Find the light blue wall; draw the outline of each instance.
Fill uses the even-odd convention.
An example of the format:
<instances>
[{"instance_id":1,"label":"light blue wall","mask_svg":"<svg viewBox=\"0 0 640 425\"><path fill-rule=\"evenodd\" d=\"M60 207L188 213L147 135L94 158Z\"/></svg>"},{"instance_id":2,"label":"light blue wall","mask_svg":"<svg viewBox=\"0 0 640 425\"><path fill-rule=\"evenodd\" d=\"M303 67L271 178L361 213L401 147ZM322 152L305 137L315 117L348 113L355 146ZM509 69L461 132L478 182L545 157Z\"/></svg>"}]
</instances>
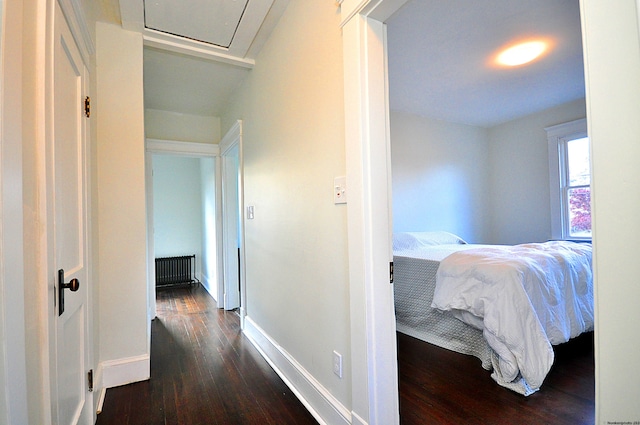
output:
<instances>
[{"instance_id":1,"label":"light blue wall","mask_svg":"<svg viewBox=\"0 0 640 425\"><path fill-rule=\"evenodd\" d=\"M391 141L393 188L393 217L394 231L425 231L444 230L457 234L470 243L512 244L545 241L551 237L549 175L547 141L545 127L585 117L585 101L581 99L487 129L446 122L395 111L391 113Z\"/></svg>"},{"instance_id":2,"label":"light blue wall","mask_svg":"<svg viewBox=\"0 0 640 425\"><path fill-rule=\"evenodd\" d=\"M543 242L552 238L549 174L548 140L544 128L586 117L585 100L581 99L536 113L489 129L491 166L490 171L491 227L491 239L488 243L515 244L533 242Z\"/></svg>"},{"instance_id":3,"label":"light blue wall","mask_svg":"<svg viewBox=\"0 0 640 425\"><path fill-rule=\"evenodd\" d=\"M393 191L393 232L410 231L433 231L444 230L458 235L470 243L486 243L489 236L489 172L488 139L486 129L421 117L403 112L391 111L391 147Z\"/></svg>"},{"instance_id":4,"label":"light blue wall","mask_svg":"<svg viewBox=\"0 0 640 425\"><path fill-rule=\"evenodd\" d=\"M203 228L202 215L203 208L200 163L201 159L158 154L153 154L154 245L156 257L178 256L195 254L199 271L202 263Z\"/></svg>"},{"instance_id":5,"label":"light blue wall","mask_svg":"<svg viewBox=\"0 0 640 425\"><path fill-rule=\"evenodd\" d=\"M218 292L218 281L216 231L215 170L215 162L214 158L199 158L200 167L202 216L202 234L203 238L202 253L201 257L198 261L201 265L202 273L202 277L201 281L211 295L215 300Z\"/></svg>"}]
</instances>

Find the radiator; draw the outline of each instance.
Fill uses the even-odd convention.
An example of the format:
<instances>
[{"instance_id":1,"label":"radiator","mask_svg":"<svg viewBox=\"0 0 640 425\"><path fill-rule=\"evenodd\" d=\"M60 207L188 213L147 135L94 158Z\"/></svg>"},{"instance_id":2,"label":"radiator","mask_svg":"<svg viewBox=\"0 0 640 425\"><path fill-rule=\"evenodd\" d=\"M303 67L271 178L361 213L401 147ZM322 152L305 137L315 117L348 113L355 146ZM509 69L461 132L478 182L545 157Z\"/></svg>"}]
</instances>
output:
<instances>
[{"instance_id":1,"label":"radiator","mask_svg":"<svg viewBox=\"0 0 640 425\"><path fill-rule=\"evenodd\" d=\"M195 254L190 256L155 258L156 287L165 287L177 285L200 283L195 276L196 263L195 260Z\"/></svg>"}]
</instances>

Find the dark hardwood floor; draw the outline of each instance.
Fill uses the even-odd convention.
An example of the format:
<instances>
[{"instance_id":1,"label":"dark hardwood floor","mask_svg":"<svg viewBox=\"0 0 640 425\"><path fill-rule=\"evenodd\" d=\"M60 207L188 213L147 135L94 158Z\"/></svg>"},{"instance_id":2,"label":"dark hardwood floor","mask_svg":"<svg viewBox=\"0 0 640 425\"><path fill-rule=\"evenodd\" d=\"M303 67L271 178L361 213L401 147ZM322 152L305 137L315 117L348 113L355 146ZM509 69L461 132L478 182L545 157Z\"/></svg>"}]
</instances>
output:
<instances>
[{"instance_id":1,"label":"dark hardwood floor","mask_svg":"<svg viewBox=\"0 0 640 425\"><path fill-rule=\"evenodd\" d=\"M106 393L104 405L96 423L100 425L162 425L265 424L318 424L312 416L240 331L238 314L218 309L212 299L202 287L163 289L157 293L157 318L152 322L151 361L151 380L110 389Z\"/></svg>"},{"instance_id":2,"label":"dark hardwood floor","mask_svg":"<svg viewBox=\"0 0 640 425\"><path fill-rule=\"evenodd\" d=\"M539 391L527 397L523 396L497 385L475 357L455 353L426 343L398 332L399 381L401 425L436 424L495 425L499 424L538 425L593 425L595 418L594 402L595 396L593 342L593 333L585 334L565 344L555 347L556 355L554 365Z\"/></svg>"},{"instance_id":3,"label":"dark hardwood floor","mask_svg":"<svg viewBox=\"0 0 640 425\"><path fill-rule=\"evenodd\" d=\"M214 302L201 287L158 291L158 316L152 324L151 380L107 390L102 412L98 417L97 425L214 424L318 424L239 330L239 317L234 313L217 309ZM426 424L487 425L495 424L542 425L592 425L594 421L594 366L592 334L587 334L556 348L556 361L541 390L527 398L498 386L475 358L439 348L402 334L398 334L398 352L400 400L400 419L402 425Z\"/></svg>"}]
</instances>

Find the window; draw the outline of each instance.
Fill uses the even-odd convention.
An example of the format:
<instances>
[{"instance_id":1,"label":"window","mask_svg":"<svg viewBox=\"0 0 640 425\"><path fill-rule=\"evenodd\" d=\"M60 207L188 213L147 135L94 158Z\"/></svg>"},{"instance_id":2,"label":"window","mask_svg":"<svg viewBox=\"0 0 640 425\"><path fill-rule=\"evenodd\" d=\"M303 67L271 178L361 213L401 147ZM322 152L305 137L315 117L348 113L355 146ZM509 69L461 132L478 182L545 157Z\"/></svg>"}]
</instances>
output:
<instances>
[{"instance_id":1,"label":"window","mask_svg":"<svg viewBox=\"0 0 640 425\"><path fill-rule=\"evenodd\" d=\"M558 239L591 239L591 203L590 152L585 119L575 121L546 128L549 146L549 156L551 207L552 237Z\"/></svg>"}]
</instances>

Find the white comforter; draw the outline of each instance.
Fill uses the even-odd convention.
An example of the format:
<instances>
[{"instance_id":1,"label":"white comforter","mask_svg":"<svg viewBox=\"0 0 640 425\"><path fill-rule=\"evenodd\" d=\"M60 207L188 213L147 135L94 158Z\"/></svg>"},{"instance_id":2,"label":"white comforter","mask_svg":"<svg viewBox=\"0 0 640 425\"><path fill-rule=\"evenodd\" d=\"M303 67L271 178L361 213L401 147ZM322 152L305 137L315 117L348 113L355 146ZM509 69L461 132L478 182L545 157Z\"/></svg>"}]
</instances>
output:
<instances>
[{"instance_id":1,"label":"white comforter","mask_svg":"<svg viewBox=\"0 0 640 425\"><path fill-rule=\"evenodd\" d=\"M454 253L442 260L438 270L436 287L432 307L444 310L451 310L462 320L483 330L484 335L495 353L493 378L500 384L528 395L538 390L555 360L552 345L563 343L583 332L593 329L593 295L591 253L591 245L567 242L554 241L545 243L513 246L491 246Z\"/></svg>"}]
</instances>

